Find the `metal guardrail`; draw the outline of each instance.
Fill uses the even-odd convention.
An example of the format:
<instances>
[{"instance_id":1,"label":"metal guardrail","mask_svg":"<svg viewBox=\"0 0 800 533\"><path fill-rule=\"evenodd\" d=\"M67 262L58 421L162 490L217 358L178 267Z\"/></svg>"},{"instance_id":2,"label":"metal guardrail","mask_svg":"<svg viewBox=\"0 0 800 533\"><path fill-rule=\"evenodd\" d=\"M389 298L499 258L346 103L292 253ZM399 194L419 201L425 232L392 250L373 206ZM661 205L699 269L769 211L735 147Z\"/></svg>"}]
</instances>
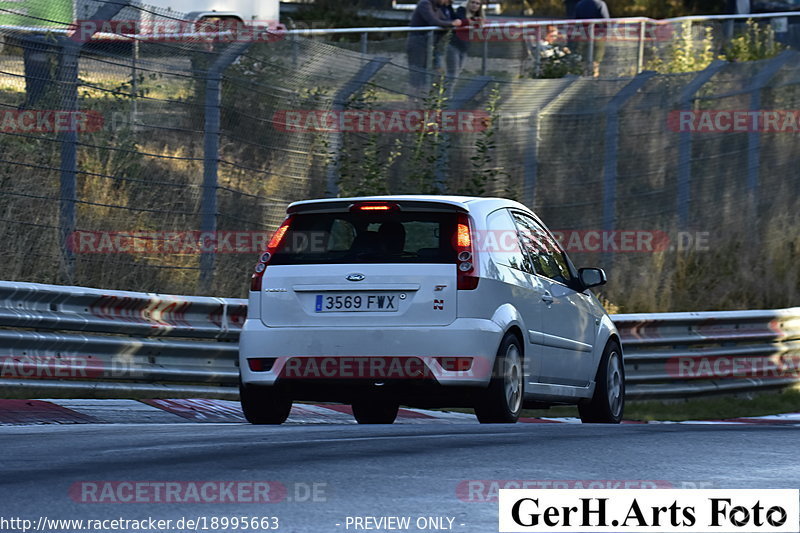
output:
<instances>
[{"instance_id":1,"label":"metal guardrail","mask_svg":"<svg viewBox=\"0 0 800 533\"><path fill-rule=\"evenodd\" d=\"M246 300L152 294L27 283L0 282L0 394L34 397L188 397L236 398L238 336L246 314Z\"/></svg>"},{"instance_id":2,"label":"metal guardrail","mask_svg":"<svg viewBox=\"0 0 800 533\"><path fill-rule=\"evenodd\" d=\"M238 398L237 339L247 311L247 300L153 294L28 283L0 282L0 394L31 397L122 397L151 398L177 397ZM781 387L800 381L800 307L782 310L612 315L623 339L629 399L683 398L712 393L748 392Z\"/></svg>"},{"instance_id":3,"label":"metal guardrail","mask_svg":"<svg viewBox=\"0 0 800 533\"><path fill-rule=\"evenodd\" d=\"M738 393L785 387L800 381L800 307L775 310L646 314L623 314L611 316L622 337L627 376L628 398L635 399L683 398L713 393Z\"/></svg>"}]
</instances>

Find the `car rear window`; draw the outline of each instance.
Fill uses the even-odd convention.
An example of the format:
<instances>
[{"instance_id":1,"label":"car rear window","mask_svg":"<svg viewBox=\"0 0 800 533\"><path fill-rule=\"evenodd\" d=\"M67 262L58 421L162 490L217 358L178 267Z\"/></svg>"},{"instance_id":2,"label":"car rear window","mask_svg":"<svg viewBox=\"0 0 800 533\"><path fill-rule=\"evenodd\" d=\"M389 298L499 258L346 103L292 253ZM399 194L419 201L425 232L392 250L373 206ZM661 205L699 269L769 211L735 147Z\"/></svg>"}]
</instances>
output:
<instances>
[{"instance_id":1,"label":"car rear window","mask_svg":"<svg viewBox=\"0 0 800 533\"><path fill-rule=\"evenodd\" d=\"M281 246L275 252L270 264L381 263L456 263L456 254L453 238L457 222L457 214L448 212L406 212L374 213L348 212L344 213L320 213L294 214Z\"/></svg>"}]
</instances>

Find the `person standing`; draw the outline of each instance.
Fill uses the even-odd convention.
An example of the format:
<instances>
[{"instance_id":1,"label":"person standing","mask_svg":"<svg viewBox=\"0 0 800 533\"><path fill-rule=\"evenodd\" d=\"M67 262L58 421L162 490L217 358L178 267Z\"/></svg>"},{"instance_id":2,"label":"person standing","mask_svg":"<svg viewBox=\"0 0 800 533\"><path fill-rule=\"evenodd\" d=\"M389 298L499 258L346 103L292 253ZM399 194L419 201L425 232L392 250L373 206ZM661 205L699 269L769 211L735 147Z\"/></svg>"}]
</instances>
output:
<instances>
[{"instance_id":1,"label":"person standing","mask_svg":"<svg viewBox=\"0 0 800 533\"><path fill-rule=\"evenodd\" d=\"M409 32L407 43L407 53L409 69L409 84L420 92L425 87L427 74L427 44L428 32ZM461 20L448 18L442 8L447 5L448 0L420 0L411 16L410 27L438 26L444 28L451 28L461 26Z\"/></svg>"},{"instance_id":2,"label":"person standing","mask_svg":"<svg viewBox=\"0 0 800 533\"><path fill-rule=\"evenodd\" d=\"M611 19L606 3L602 0L580 0L576 6L575 15L575 19ZM595 24L594 29L594 45L591 69L592 74L595 78L599 76L599 65L603 60L605 53L605 36L608 30L604 24ZM589 46L583 46L584 57L588 63L588 54Z\"/></svg>"},{"instance_id":3,"label":"person standing","mask_svg":"<svg viewBox=\"0 0 800 533\"><path fill-rule=\"evenodd\" d=\"M451 32L437 31L434 35L433 58L433 69L439 75L442 69L443 58L446 54L444 45L448 44L442 39ZM455 10L453 6L453 0L445 0L444 4L440 6L440 8L445 19L452 21L456 20L457 18Z\"/></svg>"},{"instance_id":4,"label":"person standing","mask_svg":"<svg viewBox=\"0 0 800 533\"><path fill-rule=\"evenodd\" d=\"M460 74L464 66L468 56L471 36L470 28L482 25L484 21L484 14L481 0L468 0L456 9L455 14L456 18L461 21L461 26L453 33L448 47L446 59L447 75L451 80L455 80Z\"/></svg>"}]
</instances>

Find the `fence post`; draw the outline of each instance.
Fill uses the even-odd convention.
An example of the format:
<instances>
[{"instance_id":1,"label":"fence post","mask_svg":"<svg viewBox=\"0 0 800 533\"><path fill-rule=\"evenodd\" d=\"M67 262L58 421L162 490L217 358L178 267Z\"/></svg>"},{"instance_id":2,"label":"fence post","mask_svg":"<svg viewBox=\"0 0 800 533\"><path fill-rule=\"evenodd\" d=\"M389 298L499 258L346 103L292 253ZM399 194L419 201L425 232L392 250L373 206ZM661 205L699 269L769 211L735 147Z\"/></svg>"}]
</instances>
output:
<instances>
[{"instance_id":1,"label":"fence post","mask_svg":"<svg viewBox=\"0 0 800 533\"><path fill-rule=\"evenodd\" d=\"M345 109L348 99L355 93L387 64L391 61L391 58L383 57L378 57L369 60L335 95L332 109L334 113L341 113ZM327 182L326 193L328 197L337 197L339 193L338 178L338 161L335 157L328 165L327 174ZM331 133L332 138L329 144L329 150L331 154L338 155L342 147L342 138L343 132L339 131L335 131Z\"/></svg>"},{"instance_id":2,"label":"fence post","mask_svg":"<svg viewBox=\"0 0 800 533\"><path fill-rule=\"evenodd\" d=\"M426 87L430 87L432 83L432 72L434 59L435 37L434 30L426 31L426 59L425 66L426 74L425 72Z\"/></svg>"},{"instance_id":3,"label":"fence post","mask_svg":"<svg viewBox=\"0 0 800 533\"><path fill-rule=\"evenodd\" d=\"M752 217L756 215L759 202L759 180L760 152L760 132L757 127L748 132L747 188L749 207L748 215ZM761 106L761 90L781 69L789 60L797 56L798 52L790 50L786 50L773 59L753 78L746 91L751 93L750 100L750 111L759 111Z\"/></svg>"},{"instance_id":4,"label":"fence post","mask_svg":"<svg viewBox=\"0 0 800 533\"><path fill-rule=\"evenodd\" d=\"M528 147L524 154L523 173L523 203L533 211L536 194L536 189L538 173L539 147L539 133L541 118L541 109L536 109L529 116L529 140Z\"/></svg>"},{"instance_id":5,"label":"fence post","mask_svg":"<svg viewBox=\"0 0 800 533\"><path fill-rule=\"evenodd\" d=\"M578 77L574 75L568 75L562 79L563 84L555 91L555 95L543 102L539 108L531 112L530 117L529 144L524 156L524 167L523 198L522 202L533 210L536 197L536 190L538 178L539 148L539 135L541 123L541 117L546 114L552 104L559 100L566 92L570 85L576 81Z\"/></svg>"},{"instance_id":6,"label":"fence post","mask_svg":"<svg viewBox=\"0 0 800 533\"><path fill-rule=\"evenodd\" d=\"M619 151L619 112L622 107L656 72L646 71L636 76L612 98L606 107L605 112L606 126L604 138L603 199L603 230L610 232L615 229L616 219L616 202L617 166ZM610 267L608 252L603 252L603 261L606 267Z\"/></svg>"},{"instance_id":7,"label":"fence post","mask_svg":"<svg viewBox=\"0 0 800 533\"><path fill-rule=\"evenodd\" d=\"M75 272L74 256L69 241L76 228L77 178L77 158L78 136L77 127L73 127L59 133L61 149L60 204L59 218L60 236L60 246L62 254L62 273L65 283L73 283ZM93 27L86 28L77 27L71 34L58 38L58 45L61 49L61 56L57 76L60 94L60 109L73 115L78 109L79 58L84 43L90 41L98 29L95 24ZM130 0L118 0L112 3L104 3L89 20L96 21L110 20L128 4Z\"/></svg>"},{"instance_id":8,"label":"fence post","mask_svg":"<svg viewBox=\"0 0 800 533\"><path fill-rule=\"evenodd\" d=\"M690 210L691 188L692 131L680 131L680 122L678 122L679 133L678 142L677 187L677 202L678 224L680 229L686 229L688 226ZM678 113L691 111L694 98L697 91L711 79L727 62L715 60L705 69L697 74L683 89L678 98Z\"/></svg>"},{"instance_id":9,"label":"fence post","mask_svg":"<svg viewBox=\"0 0 800 533\"><path fill-rule=\"evenodd\" d=\"M489 48L488 39L484 36L482 44L482 52L481 73L482 77L487 75L488 53Z\"/></svg>"},{"instance_id":10,"label":"fence post","mask_svg":"<svg viewBox=\"0 0 800 533\"><path fill-rule=\"evenodd\" d=\"M637 74L642 72L643 68L644 56L644 44L646 36L646 24L645 20L640 22L639 35L638 47L637 56Z\"/></svg>"},{"instance_id":11,"label":"fence post","mask_svg":"<svg viewBox=\"0 0 800 533\"><path fill-rule=\"evenodd\" d=\"M486 87L489 83L493 81L493 77L479 77L472 80L461 88L447 103L446 108L449 110L462 110L465 105L476 98ZM446 188L447 176L447 169L449 166L449 154L448 150L449 142L449 132L443 132L437 147L438 155L436 160L435 177L435 187L439 193L444 193ZM452 84L456 81L452 79Z\"/></svg>"},{"instance_id":12,"label":"fence post","mask_svg":"<svg viewBox=\"0 0 800 533\"><path fill-rule=\"evenodd\" d=\"M220 155L219 151L221 131L221 90L222 72L251 45L251 41L232 43L219 55L207 72L204 111L204 168L200 214L201 214L201 237L200 272L200 290L205 293L210 292L212 283L216 249L218 168Z\"/></svg>"}]
</instances>

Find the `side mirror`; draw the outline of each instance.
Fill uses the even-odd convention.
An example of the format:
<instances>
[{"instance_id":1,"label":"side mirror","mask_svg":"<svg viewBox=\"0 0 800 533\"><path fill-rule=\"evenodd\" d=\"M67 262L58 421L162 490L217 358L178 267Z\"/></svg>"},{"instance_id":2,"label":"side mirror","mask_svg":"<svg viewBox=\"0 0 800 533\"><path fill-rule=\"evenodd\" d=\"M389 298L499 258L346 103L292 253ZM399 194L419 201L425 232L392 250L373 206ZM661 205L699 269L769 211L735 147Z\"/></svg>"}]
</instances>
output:
<instances>
[{"instance_id":1,"label":"side mirror","mask_svg":"<svg viewBox=\"0 0 800 533\"><path fill-rule=\"evenodd\" d=\"M605 272L599 268L581 268L579 271L579 277L584 289L602 285L608 281Z\"/></svg>"}]
</instances>

